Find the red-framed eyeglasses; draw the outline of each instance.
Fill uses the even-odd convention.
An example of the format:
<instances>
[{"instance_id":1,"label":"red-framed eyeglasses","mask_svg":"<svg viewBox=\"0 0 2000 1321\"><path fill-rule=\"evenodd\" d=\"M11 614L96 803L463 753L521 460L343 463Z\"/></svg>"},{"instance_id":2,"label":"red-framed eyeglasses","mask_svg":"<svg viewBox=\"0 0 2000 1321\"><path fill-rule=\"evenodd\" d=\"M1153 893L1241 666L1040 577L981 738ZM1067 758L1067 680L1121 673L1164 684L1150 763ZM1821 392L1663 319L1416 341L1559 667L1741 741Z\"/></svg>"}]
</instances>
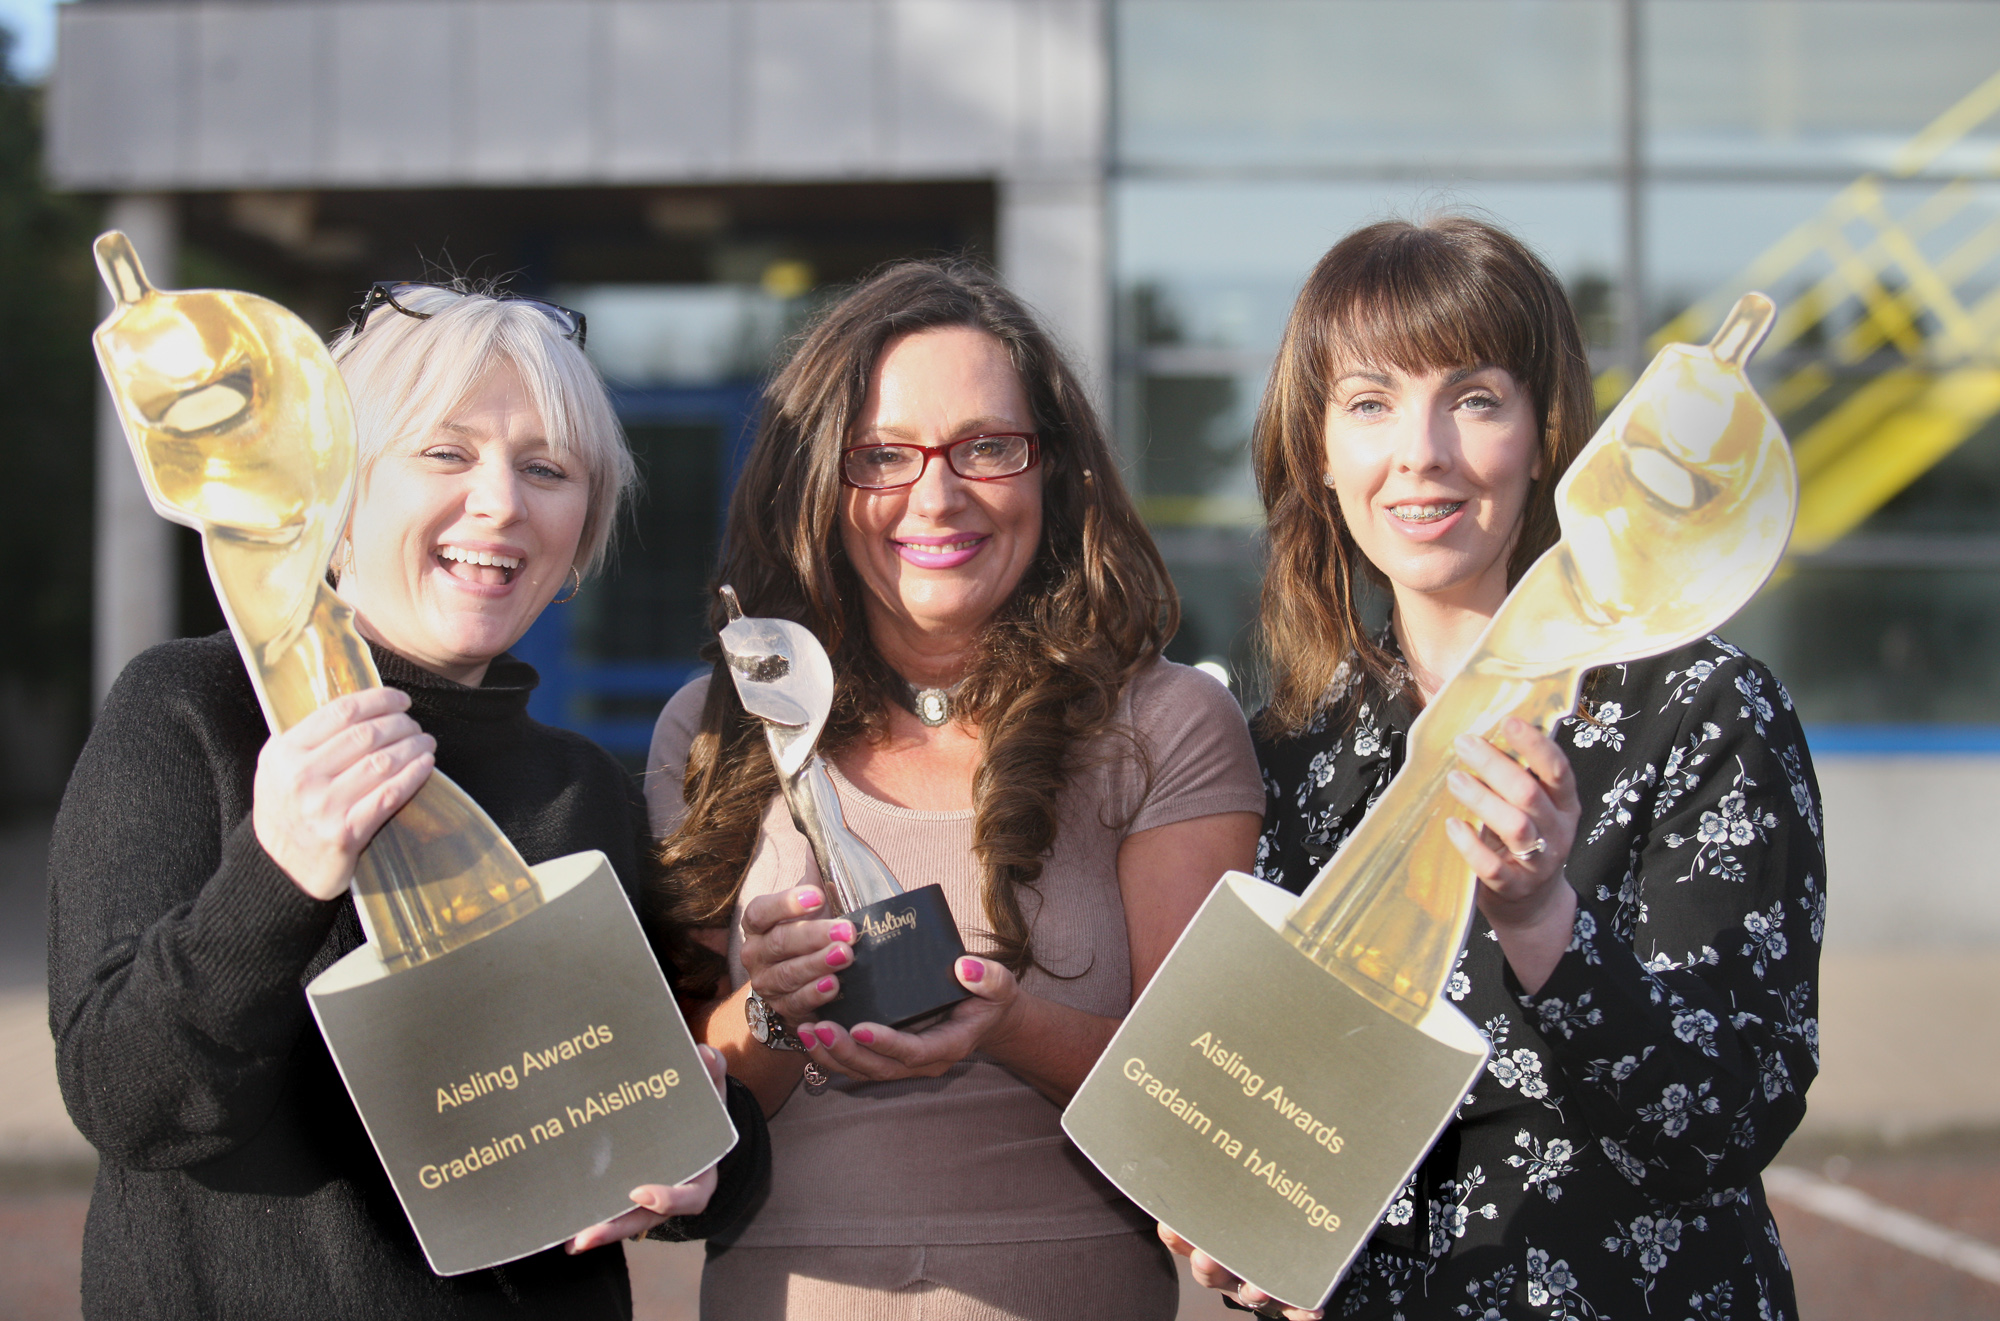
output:
<instances>
[{"instance_id":1,"label":"red-framed eyeglasses","mask_svg":"<svg viewBox=\"0 0 2000 1321\"><path fill-rule=\"evenodd\" d=\"M850 447L842 452L841 479L845 485L864 490L888 490L912 485L922 478L932 457L942 455L953 472L966 480L991 481L1013 477L1034 468L1039 460L1038 436L1033 433L991 433L962 438L941 446L925 446L896 442L871 442Z\"/></svg>"}]
</instances>

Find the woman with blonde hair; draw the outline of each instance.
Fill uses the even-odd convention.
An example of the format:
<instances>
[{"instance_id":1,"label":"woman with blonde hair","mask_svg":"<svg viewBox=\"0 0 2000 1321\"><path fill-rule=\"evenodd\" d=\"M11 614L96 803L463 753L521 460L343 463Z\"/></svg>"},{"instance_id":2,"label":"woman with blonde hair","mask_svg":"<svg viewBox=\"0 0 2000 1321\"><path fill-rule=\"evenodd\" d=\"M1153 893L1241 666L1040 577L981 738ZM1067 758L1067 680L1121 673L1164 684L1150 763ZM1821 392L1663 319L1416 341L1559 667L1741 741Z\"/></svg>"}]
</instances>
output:
<instances>
[{"instance_id":1,"label":"woman with blonde hair","mask_svg":"<svg viewBox=\"0 0 2000 1321\"><path fill-rule=\"evenodd\" d=\"M1177 1306L1176 1276L1148 1224L1063 1138L1059 1111L1221 872L1249 865L1262 797L1243 717L1222 684L1160 657L1178 614L1172 588L1078 380L1022 306L987 275L965 264L901 263L851 290L806 334L767 392L762 427L733 501L719 582L735 586L747 614L795 619L823 640L837 679L823 738L847 823L908 886L940 883L971 952L955 969L970 998L921 1032L821 1020L853 955L853 926L832 917L809 847L790 822L763 737L720 668L673 698L656 727L649 790L669 878L665 910L681 928L710 927L728 951L693 981L720 994L705 1031L773 1112L770 1196L727 1248L713 1247L703 1283L704 1316L830 1318L1172 1317Z\"/></svg>"},{"instance_id":2,"label":"woman with blonde hair","mask_svg":"<svg viewBox=\"0 0 2000 1321\"><path fill-rule=\"evenodd\" d=\"M1758 1176L1799 1121L1817 1062L1816 975L1825 893L1817 791L1802 731L1783 689L1764 666L1711 636L1656 658L1594 671L1576 713L1550 738L1516 720L1501 731L1520 759L1461 735L1450 783L1466 814L1447 827L1478 880L1478 913L1446 992L1493 1043L1488 1068L1335 1292L1328 1313L1341 1317L1596 1316L1795 1317L1792 1281ZM1481 220L1450 216L1420 224L1386 221L1349 234L1320 261L1298 297L1256 425L1255 462L1271 540L1262 617L1273 691L1255 726L1269 797L1257 863L1263 878L1300 892L1338 851L1402 764L1409 724L1467 656L1518 576L1558 538L1553 488L1591 433L1592 381L1574 316L1559 282L1518 239ZM1196 1275L1261 1310L1283 1311L1197 1252ZM1370 625L1366 585L1390 601L1387 625Z\"/></svg>"},{"instance_id":3,"label":"woman with blonde hair","mask_svg":"<svg viewBox=\"0 0 2000 1321\"><path fill-rule=\"evenodd\" d=\"M739 1083L730 1109L744 1141L721 1166L684 1186L633 1189L634 1209L551 1250L490 1270L443 1278L431 1272L309 1012L302 985L363 942L348 889L361 850L436 768L450 774L531 862L600 849L632 888L650 863L643 811L631 778L594 743L526 716L535 671L505 654L544 609L601 561L634 468L602 384L582 354L583 320L558 306L453 287L378 284L334 349L355 406L362 472L334 572L386 686L341 697L273 737L230 634L168 642L136 658L114 684L66 790L50 850L50 1013L62 1090L74 1121L102 1156L85 1232L81 1294L88 1317L631 1317L632 1301L619 1240L648 1231L684 1238L729 1220L754 1192L765 1153L761 1112Z\"/></svg>"}]
</instances>

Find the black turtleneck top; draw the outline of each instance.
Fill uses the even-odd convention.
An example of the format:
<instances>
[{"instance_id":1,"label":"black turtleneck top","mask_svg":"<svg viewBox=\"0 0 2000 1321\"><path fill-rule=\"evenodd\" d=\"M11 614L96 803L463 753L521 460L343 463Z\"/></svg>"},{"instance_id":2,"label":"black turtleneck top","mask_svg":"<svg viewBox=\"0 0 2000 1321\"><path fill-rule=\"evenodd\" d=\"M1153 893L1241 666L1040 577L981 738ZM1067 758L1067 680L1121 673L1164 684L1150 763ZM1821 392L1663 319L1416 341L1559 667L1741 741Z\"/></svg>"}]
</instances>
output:
<instances>
[{"instance_id":1,"label":"black turtleneck top","mask_svg":"<svg viewBox=\"0 0 2000 1321\"><path fill-rule=\"evenodd\" d=\"M268 729L232 639L225 633L158 646L131 662L114 686L68 783L49 853L50 1016L62 1090L72 1118L102 1156L86 1227L81 1282L88 1317L631 1317L632 1302L622 1253L615 1247L573 1257L554 1249L497 1269L444 1279L431 1273L311 1017L302 985L363 941L352 901L317 901L300 890L257 843L250 820L254 771ZM525 714L535 670L503 655L476 689L447 680L376 647L383 681L411 694L410 715L437 740L436 764L482 805L531 865L580 850L603 850L630 892L641 882L648 847L644 803L631 776L587 738L537 723ZM709 1213L672 1226L692 1237L732 1221L753 1196L769 1160L761 1114L748 1092L732 1082L730 1112L744 1140L725 1162Z\"/></svg>"}]
</instances>

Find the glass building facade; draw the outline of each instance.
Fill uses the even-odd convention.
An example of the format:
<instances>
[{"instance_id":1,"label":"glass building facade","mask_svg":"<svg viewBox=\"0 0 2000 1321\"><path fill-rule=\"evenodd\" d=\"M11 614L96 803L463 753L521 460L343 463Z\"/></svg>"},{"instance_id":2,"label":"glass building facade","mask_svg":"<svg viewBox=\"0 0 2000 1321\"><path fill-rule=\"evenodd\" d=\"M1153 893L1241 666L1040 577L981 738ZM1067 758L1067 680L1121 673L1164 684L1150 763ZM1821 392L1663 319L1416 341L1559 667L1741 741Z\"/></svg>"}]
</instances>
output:
<instances>
[{"instance_id":1,"label":"glass building facade","mask_svg":"<svg viewBox=\"0 0 2000 1321\"><path fill-rule=\"evenodd\" d=\"M1807 470L1800 538L1782 576L1724 632L1775 665L1825 747L1987 745L2000 721L2000 252L2000 4L1965 0L1115 0L1110 228L1116 302L1115 413L1145 507L1187 599L1176 659L1224 659L1253 689L1259 510L1247 460L1251 419L1291 301L1311 265L1343 232L1374 219L1473 208L1524 236L1564 278L1583 321L1605 404L1615 400L1656 331L1700 341L1736 292L1761 286L1789 310L1756 369Z\"/></svg>"},{"instance_id":2,"label":"glass building facade","mask_svg":"<svg viewBox=\"0 0 2000 1321\"><path fill-rule=\"evenodd\" d=\"M535 710L637 759L659 705L698 664L714 550L759 393L777 348L823 298L896 257L964 254L993 262L1101 378L1131 477L1185 599L1175 660L1221 662L1254 706L1260 517L1247 453L1253 416L1291 301L1313 263L1341 234L1378 217L1473 209L1511 227L1551 261L1578 309L1607 406L1661 336L1704 341L1737 293L1761 287L1786 309L1752 371L1792 436L1804 483L1794 554L1772 586L1724 630L1788 680L1822 750L2000 749L2000 22L2000 0L1061 0L741 0L711 5L590 0L104 4L65 6L63 52L51 89L54 174L178 235L179 281L264 291L330 330L370 281L462 269L588 310L592 345L641 460L645 487L612 570L522 642L545 676ZM432 28L465 36L445 82L403 76L380 59ZM183 539L180 627L219 627L198 553ZM175 556L111 549L99 557L136 581ZM150 639L148 619L99 657L102 681ZM516 73L524 50L544 55L529 103ZM469 109L453 118L426 108L462 94ZM152 587L98 600L156 599Z\"/></svg>"}]
</instances>

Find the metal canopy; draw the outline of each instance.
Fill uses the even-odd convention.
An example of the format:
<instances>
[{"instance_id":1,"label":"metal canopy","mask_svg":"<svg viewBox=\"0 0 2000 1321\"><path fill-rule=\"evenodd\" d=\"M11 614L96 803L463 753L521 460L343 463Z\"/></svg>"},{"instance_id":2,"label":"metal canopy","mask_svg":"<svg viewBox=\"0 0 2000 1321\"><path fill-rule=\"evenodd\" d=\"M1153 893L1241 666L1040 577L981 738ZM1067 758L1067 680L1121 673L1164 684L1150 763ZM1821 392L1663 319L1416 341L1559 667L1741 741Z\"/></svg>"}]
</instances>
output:
<instances>
[{"instance_id":1,"label":"metal canopy","mask_svg":"<svg viewBox=\"0 0 2000 1321\"><path fill-rule=\"evenodd\" d=\"M1102 169L1106 110L1102 0L307 0L95 1L62 7L51 106L50 173L61 187L112 191L418 185L628 184L657 182L985 177L1095 179Z\"/></svg>"}]
</instances>

